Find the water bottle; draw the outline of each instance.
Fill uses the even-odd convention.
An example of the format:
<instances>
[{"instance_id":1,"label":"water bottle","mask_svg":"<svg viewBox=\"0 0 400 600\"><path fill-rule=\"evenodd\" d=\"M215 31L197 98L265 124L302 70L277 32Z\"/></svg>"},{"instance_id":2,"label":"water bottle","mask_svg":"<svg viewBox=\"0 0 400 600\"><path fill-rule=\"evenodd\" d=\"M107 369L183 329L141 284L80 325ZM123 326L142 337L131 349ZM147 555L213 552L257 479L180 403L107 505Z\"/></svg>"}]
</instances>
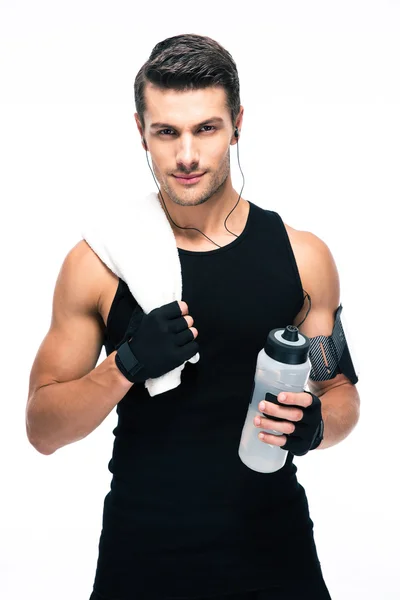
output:
<instances>
[{"instance_id":1,"label":"water bottle","mask_svg":"<svg viewBox=\"0 0 400 600\"><path fill-rule=\"evenodd\" d=\"M254 471L265 473L272 473L282 468L285 463L288 451L274 445L268 444L258 438L259 431L264 431L278 435L284 435L276 430L261 429L254 424L255 416L267 417L274 420L271 416L260 412L258 406L263 399L268 400L275 396L275 400L280 392L304 392L311 368L309 357L310 338L299 332L297 326L289 325L284 328L273 329L269 332L265 347L261 349L258 355L252 396L243 428L239 448L239 456L243 463Z\"/></svg>"}]
</instances>

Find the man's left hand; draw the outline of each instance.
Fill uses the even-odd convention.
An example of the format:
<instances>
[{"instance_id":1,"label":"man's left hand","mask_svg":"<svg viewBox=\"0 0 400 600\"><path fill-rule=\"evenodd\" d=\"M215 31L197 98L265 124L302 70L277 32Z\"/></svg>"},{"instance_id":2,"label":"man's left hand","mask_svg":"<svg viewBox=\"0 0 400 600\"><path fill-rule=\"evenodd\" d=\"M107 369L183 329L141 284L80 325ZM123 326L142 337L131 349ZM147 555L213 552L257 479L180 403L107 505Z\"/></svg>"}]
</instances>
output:
<instances>
[{"instance_id":1,"label":"man's left hand","mask_svg":"<svg viewBox=\"0 0 400 600\"><path fill-rule=\"evenodd\" d=\"M300 456L317 447L322 442L324 425L322 420L321 401L315 394L305 392L280 392L277 397L267 393L265 400L259 404L259 409L263 416L255 417L254 424L263 429L274 430L285 435L276 435L263 431L264 437L262 441L268 444L280 446L283 450L287 450L296 455Z\"/></svg>"}]
</instances>

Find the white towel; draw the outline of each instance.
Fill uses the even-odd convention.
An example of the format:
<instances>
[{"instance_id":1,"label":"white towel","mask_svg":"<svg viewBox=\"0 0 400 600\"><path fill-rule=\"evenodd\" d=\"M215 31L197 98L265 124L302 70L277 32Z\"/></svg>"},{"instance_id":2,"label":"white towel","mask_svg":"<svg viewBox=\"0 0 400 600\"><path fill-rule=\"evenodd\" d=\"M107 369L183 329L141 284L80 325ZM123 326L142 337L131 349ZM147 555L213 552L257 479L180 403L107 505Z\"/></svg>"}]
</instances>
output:
<instances>
[{"instance_id":1,"label":"white towel","mask_svg":"<svg viewBox=\"0 0 400 600\"><path fill-rule=\"evenodd\" d=\"M151 193L147 197L136 200L120 202L109 207L109 212L92 211L83 228L82 236L109 269L126 282L132 294L146 314L155 308L176 300L182 300L182 279L180 259L173 231L156 193ZM185 363L156 379L149 379L144 383L151 397L177 387L181 381L181 373ZM198 352L189 362L196 363L199 359Z\"/></svg>"}]
</instances>

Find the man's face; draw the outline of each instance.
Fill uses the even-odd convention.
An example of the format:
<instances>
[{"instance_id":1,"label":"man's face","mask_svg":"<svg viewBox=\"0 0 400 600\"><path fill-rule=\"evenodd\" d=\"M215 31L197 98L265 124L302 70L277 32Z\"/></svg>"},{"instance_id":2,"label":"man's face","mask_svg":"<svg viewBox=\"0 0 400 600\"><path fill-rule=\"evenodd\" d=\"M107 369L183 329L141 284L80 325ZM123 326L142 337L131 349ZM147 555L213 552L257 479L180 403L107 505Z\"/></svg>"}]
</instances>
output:
<instances>
[{"instance_id":1,"label":"man's face","mask_svg":"<svg viewBox=\"0 0 400 600\"><path fill-rule=\"evenodd\" d=\"M162 192L165 191L174 203L184 206L195 206L205 202L223 187L230 170L230 158L229 149L232 138L232 124L229 110L226 105L226 92L221 86L189 91L163 90L147 83L145 92L146 110L144 115L145 123L144 135L152 160L154 172ZM194 179L187 178L194 175L201 175Z\"/></svg>"}]
</instances>

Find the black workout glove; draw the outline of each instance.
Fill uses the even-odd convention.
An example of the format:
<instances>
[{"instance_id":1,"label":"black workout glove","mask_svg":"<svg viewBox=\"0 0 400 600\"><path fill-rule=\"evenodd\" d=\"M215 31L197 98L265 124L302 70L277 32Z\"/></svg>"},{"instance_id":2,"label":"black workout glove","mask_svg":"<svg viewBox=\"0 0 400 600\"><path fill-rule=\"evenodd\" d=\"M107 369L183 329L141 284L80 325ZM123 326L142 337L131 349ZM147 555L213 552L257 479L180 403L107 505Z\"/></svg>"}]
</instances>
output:
<instances>
[{"instance_id":1,"label":"black workout glove","mask_svg":"<svg viewBox=\"0 0 400 600\"><path fill-rule=\"evenodd\" d=\"M172 370L191 358L199 351L199 345L194 339L193 333L189 328L187 321L182 315L181 308L176 300L153 310L147 314L138 306L134 309L126 332L122 341L117 347L117 352L115 359L117 366L127 379L134 383L143 382L150 378L156 378Z\"/></svg>"},{"instance_id":2,"label":"black workout glove","mask_svg":"<svg viewBox=\"0 0 400 600\"><path fill-rule=\"evenodd\" d=\"M295 455L300 456L307 454L309 451L314 449L323 441L324 428L324 424L322 419L321 402L317 396L305 390L304 391L312 396L312 404L307 407L299 407L303 412L303 418L299 421L293 422L295 426L295 431L291 434L287 434L287 441L281 448L290 452ZM265 399L281 406L283 405L277 400L277 396L267 393ZM276 420L287 420L268 415L264 415L269 419Z\"/></svg>"}]
</instances>

